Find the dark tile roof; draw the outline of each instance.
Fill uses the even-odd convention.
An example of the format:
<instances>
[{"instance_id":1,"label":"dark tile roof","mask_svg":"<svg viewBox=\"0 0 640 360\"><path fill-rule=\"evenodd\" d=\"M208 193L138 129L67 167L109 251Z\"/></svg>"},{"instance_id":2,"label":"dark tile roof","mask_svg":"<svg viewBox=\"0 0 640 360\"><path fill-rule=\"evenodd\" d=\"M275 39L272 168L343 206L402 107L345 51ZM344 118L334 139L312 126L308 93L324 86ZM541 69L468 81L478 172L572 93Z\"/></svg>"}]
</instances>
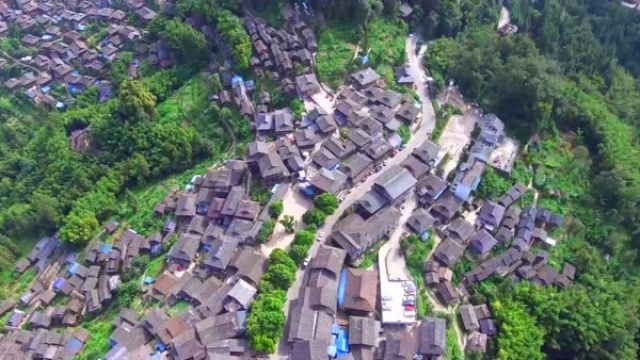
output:
<instances>
[{"instance_id":1,"label":"dark tile roof","mask_svg":"<svg viewBox=\"0 0 640 360\"><path fill-rule=\"evenodd\" d=\"M374 318L370 317L365 317L351 316L349 319L349 344L352 346L356 345L374 347L378 344L378 335L376 331L378 326Z\"/></svg>"},{"instance_id":2,"label":"dark tile roof","mask_svg":"<svg viewBox=\"0 0 640 360\"><path fill-rule=\"evenodd\" d=\"M424 318L420 327L418 344L419 354L429 356L438 356L443 355L446 351L446 321L447 320L433 317Z\"/></svg>"},{"instance_id":3,"label":"dark tile roof","mask_svg":"<svg viewBox=\"0 0 640 360\"><path fill-rule=\"evenodd\" d=\"M463 218L458 218L454 219L447 229L446 228L445 232L447 236L461 243L467 242L475 232L475 227L470 223Z\"/></svg>"},{"instance_id":4,"label":"dark tile roof","mask_svg":"<svg viewBox=\"0 0 640 360\"><path fill-rule=\"evenodd\" d=\"M346 290L342 305L343 308L347 310L354 310L366 312L374 312L376 308L376 304L378 292L378 273L375 271L361 269L347 268L346 285Z\"/></svg>"},{"instance_id":5,"label":"dark tile roof","mask_svg":"<svg viewBox=\"0 0 640 360\"><path fill-rule=\"evenodd\" d=\"M308 267L310 270L317 269L321 270L325 270L337 277L342 269L345 259L346 255L345 251L341 249L329 246L320 246L316 255L311 261Z\"/></svg>"},{"instance_id":6,"label":"dark tile roof","mask_svg":"<svg viewBox=\"0 0 640 360\"><path fill-rule=\"evenodd\" d=\"M451 267L461 258L464 252L464 247L458 242L447 237L443 242L440 243L433 254L434 258L446 266Z\"/></svg>"},{"instance_id":7,"label":"dark tile roof","mask_svg":"<svg viewBox=\"0 0 640 360\"><path fill-rule=\"evenodd\" d=\"M411 216L407 221L407 225L414 231L419 234L421 234L430 229L434 224L435 220L426 210L422 208L418 208Z\"/></svg>"},{"instance_id":8,"label":"dark tile roof","mask_svg":"<svg viewBox=\"0 0 640 360\"><path fill-rule=\"evenodd\" d=\"M463 305L459 307L460 313L465 330L469 332L474 331L479 329L479 324L477 316L474 307L471 305Z\"/></svg>"},{"instance_id":9,"label":"dark tile roof","mask_svg":"<svg viewBox=\"0 0 640 360\"><path fill-rule=\"evenodd\" d=\"M498 242L491 234L484 229L482 229L472 236L469 242L470 249L472 249L476 254L481 255L485 255L489 253Z\"/></svg>"}]
</instances>

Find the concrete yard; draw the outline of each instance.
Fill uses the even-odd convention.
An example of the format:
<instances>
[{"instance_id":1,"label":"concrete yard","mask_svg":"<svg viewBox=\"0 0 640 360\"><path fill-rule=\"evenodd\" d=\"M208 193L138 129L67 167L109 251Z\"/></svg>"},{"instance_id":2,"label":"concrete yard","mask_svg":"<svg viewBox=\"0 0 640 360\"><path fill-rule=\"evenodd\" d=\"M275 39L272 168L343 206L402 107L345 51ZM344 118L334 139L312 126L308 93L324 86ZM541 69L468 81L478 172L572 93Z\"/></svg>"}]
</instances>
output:
<instances>
[{"instance_id":1,"label":"concrete yard","mask_svg":"<svg viewBox=\"0 0 640 360\"><path fill-rule=\"evenodd\" d=\"M295 232L290 234L286 232L283 225L278 222L275 227L273 235L269 241L261 246L261 250L264 255L268 257L275 248L287 249L293 241L296 232L304 228L304 224L302 221L302 216L307 210L313 206L312 201L301 193L296 186L292 186L287 193L282 201L283 203L283 212L281 216L288 215L293 216L296 221Z\"/></svg>"},{"instance_id":2,"label":"concrete yard","mask_svg":"<svg viewBox=\"0 0 640 360\"><path fill-rule=\"evenodd\" d=\"M513 167L517 154L519 146L518 142L514 139L509 137L505 137L504 141L495 149L491 155L489 164L493 167L506 173L510 173L512 171Z\"/></svg>"},{"instance_id":3,"label":"concrete yard","mask_svg":"<svg viewBox=\"0 0 640 360\"><path fill-rule=\"evenodd\" d=\"M439 140L439 145L450 154L450 158L444 169L444 178L448 173L456 168L464 149L469 142L476 122L475 116L471 115L464 116L460 115L452 115Z\"/></svg>"}]
</instances>

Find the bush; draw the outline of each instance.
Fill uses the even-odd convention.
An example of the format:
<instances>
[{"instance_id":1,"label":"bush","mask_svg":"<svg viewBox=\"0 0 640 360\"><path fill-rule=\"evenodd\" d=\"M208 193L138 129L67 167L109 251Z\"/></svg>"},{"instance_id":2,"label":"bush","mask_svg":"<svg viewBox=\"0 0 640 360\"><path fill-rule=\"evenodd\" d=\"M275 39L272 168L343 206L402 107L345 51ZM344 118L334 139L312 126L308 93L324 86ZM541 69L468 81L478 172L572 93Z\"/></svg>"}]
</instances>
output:
<instances>
[{"instance_id":1,"label":"bush","mask_svg":"<svg viewBox=\"0 0 640 360\"><path fill-rule=\"evenodd\" d=\"M275 220L271 219L268 219L264 221L264 222L256 237L256 239L260 244L267 242L270 237L273 233L275 226Z\"/></svg>"},{"instance_id":2,"label":"bush","mask_svg":"<svg viewBox=\"0 0 640 360\"><path fill-rule=\"evenodd\" d=\"M314 198L314 203L315 207L327 215L331 215L335 212L339 205L339 202L336 196L330 193L324 193L319 195Z\"/></svg>"},{"instance_id":3,"label":"bush","mask_svg":"<svg viewBox=\"0 0 640 360\"><path fill-rule=\"evenodd\" d=\"M269 213L271 217L276 218L277 218L282 214L283 210L283 205L282 201L274 201L269 207Z\"/></svg>"},{"instance_id":4,"label":"bush","mask_svg":"<svg viewBox=\"0 0 640 360\"><path fill-rule=\"evenodd\" d=\"M295 244L290 248L289 253L289 254L291 258L295 263L298 266L303 263L307 256L310 248L311 247L306 245L300 244Z\"/></svg>"},{"instance_id":5,"label":"bush","mask_svg":"<svg viewBox=\"0 0 640 360\"><path fill-rule=\"evenodd\" d=\"M327 215L322 211L314 208L307 211L303 216L303 222L308 225L314 225L317 227L319 227L323 225Z\"/></svg>"},{"instance_id":6,"label":"bush","mask_svg":"<svg viewBox=\"0 0 640 360\"><path fill-rule=\"evenodd\" d=\"M313 232L306 230L302 230L297 233L294 238L293 244L305 245L308 246L312 245L315 239L316 234Z\"/></svg>"}]
</instances>

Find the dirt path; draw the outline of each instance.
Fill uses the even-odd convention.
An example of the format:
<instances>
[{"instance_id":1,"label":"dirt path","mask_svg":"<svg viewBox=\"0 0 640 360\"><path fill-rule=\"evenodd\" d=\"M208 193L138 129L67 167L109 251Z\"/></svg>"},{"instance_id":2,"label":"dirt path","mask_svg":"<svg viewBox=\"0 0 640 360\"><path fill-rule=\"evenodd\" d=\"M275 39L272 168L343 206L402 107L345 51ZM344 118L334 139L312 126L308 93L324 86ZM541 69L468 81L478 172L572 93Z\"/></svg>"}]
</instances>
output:
<instances>
[{"instance_id":1,"label":"dirt path","mask_svg":"<svg viewBox=\"0 0 640 360\"><path fill-rule=\"evenodd\" d=\"M36 68L21 61L17 59L16 59L4 51L2 50L0 50L0 54L13 62L19 65L30 69L37 73L38 73L41 71Z\"/></svg>"}]
</instances>

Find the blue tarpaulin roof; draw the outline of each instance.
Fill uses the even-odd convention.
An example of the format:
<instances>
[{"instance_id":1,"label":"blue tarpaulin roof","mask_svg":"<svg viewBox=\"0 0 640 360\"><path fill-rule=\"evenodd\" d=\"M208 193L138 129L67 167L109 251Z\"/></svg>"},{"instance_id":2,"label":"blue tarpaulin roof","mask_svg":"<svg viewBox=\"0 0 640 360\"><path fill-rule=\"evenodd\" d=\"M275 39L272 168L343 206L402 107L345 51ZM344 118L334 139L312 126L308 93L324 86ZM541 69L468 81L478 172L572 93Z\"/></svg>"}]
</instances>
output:
<instances>
[{"instance_id":1,"label":"blue tarpaulin roof","mask_svg":"<svg viewBox=\"0 0 640 360\"><path fill-rule=\"evenodd\" d=\"M100 250L101 253L109 253L114 245L105 243L101 245Z\"/></svg>"},{"instance_id":2,"label":"blue tarpaulin roof","mask_svg":"<svg viewBox=\"0 0 640 360\"><path fill-rule=\"evenodd\" d=\"M73 275L74 274L77 272L81 265L79 263L75 262L71 264L68 270L69 273Z\"/></svg>"},{"instance_id":3,"label":"blue tarpaulin roof","mask_svg":"<svg viewBox=\"0 0 640 360\"><path fill-rule=\"evenodd\" d=\"M232 85L236 85L234 84L239 83L243 82L243 78L242 77L238 75L234 75L232 78Z\"/></svg>"},{"instance_id":4,"label":"blue tarpaulin roof","mask_svg":"<svg viewBox=\"0 0 640 360\"><path fill-rule=\"evenodd\" d=\"M62 278L58 278L54 281L53 285L54 289L58 289L62 287L67 283L66 279Z\"/></svg>"},{"instance_id":5,"label":"blue tarpaulin roof","mask_svg":"<svg viewBox=\"0 0 640 360\"><path fill-rule=\"evenodd\" d=\"M82 348L83 344L82 342L75 338L71 338L66 344L65 346L65 350L71 352L75 353L79 353Z\"/></svg>"},{"instance_id":6,"label":"blue tarpaulin roof","mask_svg":"<svg viewBox=\"0 0 640 360\"><path fill-rule=\"evenodd\" d=\"M342 355L347 354L349 351L348 333L346 330L342 329L338 332L338 336L336 340L337 353L338 357Z\"/></svg>"},{"instance_id":7,"label":"blue tarpaulin roof","mask_svg":"<svg viewBox=\"0 0 640 360\"><path fill-rule=\"evenodd\" d=\"M346 285L347 272L347 268L343 268L341 274L338 289L338 306L341 307L343 306L346 290Z\"/></svg>"}]
</instances>

